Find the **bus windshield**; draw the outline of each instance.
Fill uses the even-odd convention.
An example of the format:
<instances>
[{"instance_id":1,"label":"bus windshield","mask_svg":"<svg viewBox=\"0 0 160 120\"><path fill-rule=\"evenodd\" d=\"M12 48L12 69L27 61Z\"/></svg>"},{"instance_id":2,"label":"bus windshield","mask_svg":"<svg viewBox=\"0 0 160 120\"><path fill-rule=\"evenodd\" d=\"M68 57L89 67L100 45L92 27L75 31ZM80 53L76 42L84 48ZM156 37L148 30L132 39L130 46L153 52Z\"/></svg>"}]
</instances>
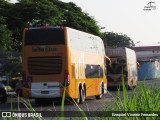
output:
<instances>
[{"instance_id":1,"label":"bus windshield","mask_svg":"<svg viewBox=\"0 0 160 120\"><path fill-rule=\"evenodd\" d=\"M61 44L65 44L64 35L64 30L62 29L53 29L49 28L51 29L30 29L26 31L25 38L25 45L54 45Z\"/></svg>"}]
</instances>

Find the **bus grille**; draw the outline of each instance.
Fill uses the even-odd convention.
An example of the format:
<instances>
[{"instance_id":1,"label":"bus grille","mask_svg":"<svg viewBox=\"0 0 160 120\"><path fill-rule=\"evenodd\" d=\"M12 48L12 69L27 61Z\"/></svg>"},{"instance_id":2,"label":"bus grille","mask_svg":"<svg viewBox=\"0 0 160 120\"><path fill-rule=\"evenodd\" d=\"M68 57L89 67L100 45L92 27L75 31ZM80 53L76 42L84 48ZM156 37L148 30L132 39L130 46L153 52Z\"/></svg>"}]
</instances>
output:
<instances>
[{"instance_id":1,"label":"bus grille","mask_svg":"<svg viewBox=\"0 0 160 120\"><path fill-rule=\"evenodd\" d=\"M35 75L41 75L56 74L61 74L62 68L62 57L29 57L28 62L28 69L30 74Z\"/></svg>"}]
</instances>

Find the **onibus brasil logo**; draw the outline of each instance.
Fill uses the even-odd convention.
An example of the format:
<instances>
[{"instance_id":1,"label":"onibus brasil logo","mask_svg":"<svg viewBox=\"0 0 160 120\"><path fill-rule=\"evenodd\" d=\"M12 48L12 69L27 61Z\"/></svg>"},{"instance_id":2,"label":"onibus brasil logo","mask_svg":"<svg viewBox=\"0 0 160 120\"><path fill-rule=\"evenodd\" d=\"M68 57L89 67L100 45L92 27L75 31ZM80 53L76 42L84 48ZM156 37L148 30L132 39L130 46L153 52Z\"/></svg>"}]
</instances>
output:
<instances>
[{"instance_id":1,"label":"onibus brasil logo","mask_svg":"<svg viewBox=\"0 0 160 120\"><path fill-rule=\"evenodd\" d=\"M152 1L148 2L150 3L147 3L146 7L145 5L143 10L148 11L149 11L157 9L156 8L156 3Z\"/></svg>"}]
</instances>

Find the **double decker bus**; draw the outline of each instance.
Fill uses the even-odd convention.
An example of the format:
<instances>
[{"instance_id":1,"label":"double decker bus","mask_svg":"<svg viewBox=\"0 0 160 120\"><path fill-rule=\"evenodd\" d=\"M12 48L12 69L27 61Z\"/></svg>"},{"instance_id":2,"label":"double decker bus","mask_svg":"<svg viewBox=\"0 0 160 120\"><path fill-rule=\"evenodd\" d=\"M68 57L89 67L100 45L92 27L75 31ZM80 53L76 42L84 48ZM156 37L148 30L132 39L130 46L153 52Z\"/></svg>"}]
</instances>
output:
<instances>
[{"instance_id":1,"label":"double decker bus","mask_svg":"<svg viewBox=\"0 0 160 120\"><path fill-rule=\"evenodd\" d=\"M110 48L108 47L106 50L106 54L108 55L111 60L111 66L108 66L107 71L107 75L106 75L108 79L108 87L117 87L122 86L124 80L124 84L129 88L127 89L132 89L136 87L137 85L138 80L137 71L137 62L136 55L135 51L129 48L124 47Z\"/></svg>"},{"instance_id":2,"label":"double decker bus","mask_svg":"<svg viewBox=\"0 0 160 120\"><path fill-rule=\"evenodd\" d=\"M101 99L103 94L107 92L107 80L105 74L105 53L103 41L100 37L77 30L68 27L46 26L41 27L37 27L25 28L23 32L23 59L22 57L23 63L23 96L29 98L34 98L36 104L40 104L42 101L42 99L62 97L64 91L66 87L66 97L70 97L76 100L77 103L84 103L86 96L96 96L96 99Z\"/></svg>"}]
</instances>

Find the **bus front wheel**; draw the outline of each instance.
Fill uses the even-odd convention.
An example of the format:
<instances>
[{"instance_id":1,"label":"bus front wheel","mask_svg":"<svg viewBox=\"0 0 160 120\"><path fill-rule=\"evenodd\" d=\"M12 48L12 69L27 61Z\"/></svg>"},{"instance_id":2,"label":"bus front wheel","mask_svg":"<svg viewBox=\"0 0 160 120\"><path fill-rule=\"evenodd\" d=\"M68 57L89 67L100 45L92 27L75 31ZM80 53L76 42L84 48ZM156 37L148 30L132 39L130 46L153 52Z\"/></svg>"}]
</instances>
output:
<instances>
[{"instance_id":1,"label":"bus front wheel","mask_svg":"<svg viewBox=\"0 0 160 120\"><path fill-rule=\"evenodd\" d=\"M98 90L100 90L100 94L98 95L96 95L96 99L101 99L103 94L103 87L104 86L100 85L100 89Z\"/></svg>"},{"instance_id":2,"label":"bus front wheel","mask_svg":"<svg viewBox=\"0 0 160 120\"><path fill-rule=\"evenodd\" d=\"M81 93L80 91L81 95L80 99L81 97L80 102L80 103L84 103L85 101L85 96L86 98L85 94L85 90L83 89L81 89Z\"/></svg>"}]
</instances>

